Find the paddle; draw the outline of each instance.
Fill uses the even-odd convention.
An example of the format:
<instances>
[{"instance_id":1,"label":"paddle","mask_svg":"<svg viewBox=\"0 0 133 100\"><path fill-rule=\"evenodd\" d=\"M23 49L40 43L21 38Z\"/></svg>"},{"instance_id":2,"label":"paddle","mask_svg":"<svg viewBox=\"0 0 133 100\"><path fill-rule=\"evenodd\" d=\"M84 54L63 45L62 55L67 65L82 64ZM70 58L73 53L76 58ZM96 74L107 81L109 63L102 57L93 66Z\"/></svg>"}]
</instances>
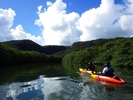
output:
<instances>
[{"instance_id":1,"label":"paddle","mask_svg":"<svg viewBox=\"0 0 133 100\"><path fill-rule=\"evenodd\" d=\"M121 75L121 72L117 71L113 73L116 77L117 76ZM99 75L103 75L102 74L99 70Z\"/></svg>"},{"instance_id":2,"label":"paddle","mask_svg":"<svg viewBox=\"0 0 133 100\"><path fill-rule=\"evenodd\" d=\"M84 73L85 75L85 73L91 75L88 70L81 68L79 68L80 72Z\"/></svg>"},{"instance_id":3,"label":"paddle","mask_svg":"<svg viewBox=\"0 0 133 100\"><path fill-rule=\"evenodd\" d=\"M117 76L121 75L121 72L115 72L113 73L116 77Z\"/></svg>"}]
</instances>

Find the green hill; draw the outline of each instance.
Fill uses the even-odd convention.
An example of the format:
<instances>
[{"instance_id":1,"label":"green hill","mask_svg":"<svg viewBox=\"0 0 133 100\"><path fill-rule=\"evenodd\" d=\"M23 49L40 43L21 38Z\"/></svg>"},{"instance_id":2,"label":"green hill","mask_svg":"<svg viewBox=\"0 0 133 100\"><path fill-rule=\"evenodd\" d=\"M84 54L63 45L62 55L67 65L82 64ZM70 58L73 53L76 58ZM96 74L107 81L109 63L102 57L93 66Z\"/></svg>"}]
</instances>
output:
<instances>
[{"instance_id":1,"label":"green hill","mask_svg":"<svg viewBox=\"0 0 133 100\"><path fill-rule=\"evenodd\" d=\"M82 63L86 64L89 60L91 60L97 64L102 65L106 61L111 61L111 64L114 66L124 68L132 68L133 70L133 61L132 63L133 55L133 38L114 38L110 39L100 39L91 41L83 42L79 42L75 43L65 52L65 56L63 58L63 62L68 63Z\"/></svg>"},{"instance_id":2,"label":"green hill","mask_svg":"<svg viewBox=\"0 0 133 100\"><path fill-rule=\"evenodd\" d=\"M106 61L110 61L112 65L117 67L133 69L133 60L132 62L133 56L133 38L127 38L117 37L119 38L103 39L99 39L90 41L82 42L76 42L72 44L72 46L49 46L41 46L34 42L29 40L16 40L4 42L0 43L0 64L20 64L25 63L44 62L60 62L62 61L64 63L86 64L89 60L91 60L96 63L94 64L100 65L104 65L102 64Z\"/></svg>"},{"instance_id":3,"label":"green hill","mask_svg":"<svg viewBox=\"0 0 133 100\"><path fill-rule=\"evenodd\" d=\"M66 47L64 46L56 46L54 45L50 46L52 45L46 46L41 46L38 44L30 40L14 40L10 41L2 42L2 43L12 47L15 48L20 49L18 50L29 51L34 51L47 54L54 54L61 51L66 50Z\"/></svg>"},{"instance_id":4,"label":"green hill","mask_svg":"<svg viewBox=\"0 0 133 100\"><path fill-rule=\"evenodd\" d=\"M42 63L57 62L61 62L62 58L60 57L55 56L51 55L47 55L43 53L38 52L31 50L33 51L23 51L16 48L14 48L10 46L6 45L2 43L0 43L0 66L13 65L21 64L32 63Z\"/></svg>"},{"instance_id":5,"label":"green hill","mask_svg":"<svg viewBox=\"0 0 133 100\"><path fill-rule=\"evenodd\" d=\"M77 42L73 43L71 47L70 46L69 50L67 50L68 52L71 51L69 52L73 51L77 51L87 48L97 46L101 46L110 41L116 40L119 39L124 39L122 37L118 37L116 38L104 39L102 38L94 40L82 42Z\"/></svg>"}]
</instances>

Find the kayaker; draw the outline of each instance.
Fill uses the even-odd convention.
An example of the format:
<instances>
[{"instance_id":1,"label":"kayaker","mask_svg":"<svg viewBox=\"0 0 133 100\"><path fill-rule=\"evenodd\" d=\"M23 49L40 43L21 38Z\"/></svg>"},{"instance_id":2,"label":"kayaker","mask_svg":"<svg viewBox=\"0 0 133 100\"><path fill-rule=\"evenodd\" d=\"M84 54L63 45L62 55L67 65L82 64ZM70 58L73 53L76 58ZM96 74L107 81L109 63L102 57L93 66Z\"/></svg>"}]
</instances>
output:
<instances>
[{"instance_id":1,"label":"kayaker","mask_svg":"<svg viewBox=\"0 0 133 100\"><path fill-rule=\"evenodd\" d=\"M89 61L88 63L88 67L85 69L90 70L92 71L93 74L95 70L95 65L91 62L93 61Z\"/></svg>"},{"instance_id":2,"label":"kayaker","mask_svg":"<svg viewBox=\"0 0 133 100\"><path fill-rule=\"evenodd\" d=\"M106 62L104 66L105 66L105 67L102 72L102 75L109 76L109 77L113 77L114 76L113 72L114 74L114 69L111 67L110 62Z\"/></svg>"}]
</instances>

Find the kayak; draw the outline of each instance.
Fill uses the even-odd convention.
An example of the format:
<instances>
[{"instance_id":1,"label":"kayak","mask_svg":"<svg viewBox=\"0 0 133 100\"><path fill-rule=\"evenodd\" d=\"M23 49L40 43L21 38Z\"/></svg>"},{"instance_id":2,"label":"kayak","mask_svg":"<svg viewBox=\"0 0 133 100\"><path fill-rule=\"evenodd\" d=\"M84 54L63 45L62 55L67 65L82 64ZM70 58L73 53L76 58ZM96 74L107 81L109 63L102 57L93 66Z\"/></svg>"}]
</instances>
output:
<instances>
[{"instance_id":1,"label":"kayak","mask_svg":"<svg viewBox=\"0 0 133 100\"><path fill-rule=\"evenodd\" d=\"M116 76L110 77L96 74L94 73L93 75L92 71L87 70L82 68L79 68L79 71L84 74L90 74L90 77L99 81L108 82L106 83L111 83L124 84L125 82L123 79Z\"/></svg>"}]
</instances>

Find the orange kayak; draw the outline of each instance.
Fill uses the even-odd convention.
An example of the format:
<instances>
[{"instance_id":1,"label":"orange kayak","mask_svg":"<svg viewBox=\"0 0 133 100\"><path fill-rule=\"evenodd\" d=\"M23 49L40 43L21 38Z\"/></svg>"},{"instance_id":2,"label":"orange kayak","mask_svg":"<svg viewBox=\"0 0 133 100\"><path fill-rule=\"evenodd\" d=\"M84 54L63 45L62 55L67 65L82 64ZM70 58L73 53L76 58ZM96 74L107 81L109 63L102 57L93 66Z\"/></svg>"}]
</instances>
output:
<instances>
[{"instance_id":1,"label":"orange kayak","mask_svg":"<svg viewBox=\"0 0 133 100\"><path fill-rule=\"evenodd\" d=\"M94 74L93 75L92 71L89 71L85 69L79 68L79 71L84 74L86 73L90 74L90 77L95 79L101 81L109 83L115 83L120 84L124 84L125 82L123 79L116 76L112 77L105 76Z\"/></svg>"}]
</instances>

